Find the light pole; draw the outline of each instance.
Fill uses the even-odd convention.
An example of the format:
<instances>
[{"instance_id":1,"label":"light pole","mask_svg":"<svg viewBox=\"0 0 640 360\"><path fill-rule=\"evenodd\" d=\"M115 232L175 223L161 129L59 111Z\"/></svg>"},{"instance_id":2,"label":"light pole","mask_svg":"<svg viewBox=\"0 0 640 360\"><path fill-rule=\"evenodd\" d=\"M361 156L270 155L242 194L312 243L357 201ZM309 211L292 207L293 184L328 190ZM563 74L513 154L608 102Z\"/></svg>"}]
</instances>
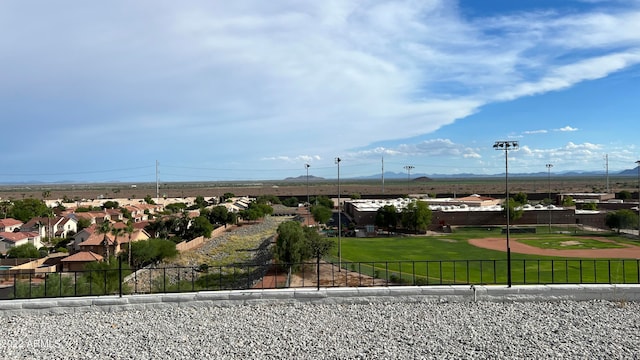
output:
<instances>
[{"instance_id":1,"label":"light pole","mask_svg":"<svg viewBox=\"0 0 640 360\"><path fill-rule=\"evenodd\" d=\"M508 175L508 150L517 150L519 146L518 141L496 141L492 147L496 150L504 151L505 155L505 187L506 197L505 201L506 217L506 234L507 256L507 265L508 287L512 287L511 261L510 238L510 231L509 227L510 221L509 198Z\"/></svg>"},{"instance_id":2,"label":"light pole","mask_svg":"<svg viewBox=\"0 0 640 360\"><path fill-rule=\"evenodd\" d=\"M410 189L410 174L411 170L415 168L415 167L411 165L407 165L403 168L406 169L408 173L407 188L407 196L409 195Z\"/></svg>"},{"instance_id":3,"label":"light pole","mask_svg":"<svg viewBox=\"0 0 640 360\"><path fill-rule=\"evenodd\" d=\"M310 226L310 207L309 188L309 169L310 165L307 163L306 165L305 163L306 173L306 187L307 197L307 201L306 205L308 210L307 217L307 226Z\"/></svg>"},{"instance_id":4,"label":"light pole","mask_svg":"<svg viewBox=\"0 0 640 360\"><path fill-rule=\"evenodd\" d=\"M552 203L551 198L551 192L550 173L551 169L553 166L553 165L549 163L545 165L547 167L548 171L548 194L549 202L548 206L549 224L549 233L551 233L551 207Z\"/></svg>"},{"instance_id":5,"label":"light pole","mask_svg":"<svg viewBox=\"0 0 640 360\"><path fill-rule=\"evenodd\" d=\"M342 265L341 256L342 258L341 247L341 218L340 195L340 166L341 158L337 157L335 159L335 163L337 164L338 176L338 239L338 247L339 265L339 269L337 270L341 271Z\"/></svg>"},{"instance_id":6,"label":"light pole","mask_svg":"<svg viewBox=\"0 0 640 360\"><path fill-rule=\"evenodd\" d=\"M636 161L638 172L638 235L640 238L640 160L638 161Z\"/></svg>"}]
</instances>

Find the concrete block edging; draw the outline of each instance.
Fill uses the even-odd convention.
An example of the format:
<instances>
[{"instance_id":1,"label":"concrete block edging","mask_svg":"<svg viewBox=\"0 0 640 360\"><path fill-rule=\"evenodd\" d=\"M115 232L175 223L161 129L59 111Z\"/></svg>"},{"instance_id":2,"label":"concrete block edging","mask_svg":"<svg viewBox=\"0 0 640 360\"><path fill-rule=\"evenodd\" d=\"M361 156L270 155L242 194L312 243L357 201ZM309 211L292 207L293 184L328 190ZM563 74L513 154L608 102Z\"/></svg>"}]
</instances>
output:
<instances>
[{"instance_id":1,"label":"concrete block edging","mask_svg":"<svg viewBox=\"0 0 640 360\"><path fill-rule=\"evenodd\" d=\"M212 306L217 307L240 306L251 304L290 304L294 303L339 304L357 304L381 302L423 302L427 301L452 302L490 301L497 302L560 301L581 301L594 300L617 301L640 301L640 285L518 285L510 288L505 286L471 286L467 285L433 286L374 287L360 288L351 287L339 288L322 288L318 290L314 288L251 290L206 291L189 293L170 293L116 296L73 297L7 300L0 301L0 316L10 316L34 313L49 313L53 314L92 311L123 311L134 308L165 308L169 306Z\"/></svg>"}]
</instances>

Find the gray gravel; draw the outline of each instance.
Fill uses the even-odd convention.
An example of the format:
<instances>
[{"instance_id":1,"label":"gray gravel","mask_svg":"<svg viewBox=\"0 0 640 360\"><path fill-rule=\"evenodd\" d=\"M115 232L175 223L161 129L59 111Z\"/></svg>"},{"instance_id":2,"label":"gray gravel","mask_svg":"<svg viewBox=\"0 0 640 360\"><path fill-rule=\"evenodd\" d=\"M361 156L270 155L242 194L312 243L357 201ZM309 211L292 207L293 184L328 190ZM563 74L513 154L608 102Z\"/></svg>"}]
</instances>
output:
<instances>
[{"instance_id":1,"label":"gray gravel","mask_svg":"<svg viewBox=\"0 0 640 360\"><path fill-rule=\"evenodd\" d=\"M586 302L460 303L381 303L350 305L328 305L294 304L219 307L173 307L153 310L112 312L95 311L74 315L27 315L0 318L3 335L0 341L0 357L7 359L106 359L232 359L239 358L262 359L373 359L510 358L563 358L568 359L637 358L640 353L640 303L590 301Z\"/></svg>"}]
</instances>

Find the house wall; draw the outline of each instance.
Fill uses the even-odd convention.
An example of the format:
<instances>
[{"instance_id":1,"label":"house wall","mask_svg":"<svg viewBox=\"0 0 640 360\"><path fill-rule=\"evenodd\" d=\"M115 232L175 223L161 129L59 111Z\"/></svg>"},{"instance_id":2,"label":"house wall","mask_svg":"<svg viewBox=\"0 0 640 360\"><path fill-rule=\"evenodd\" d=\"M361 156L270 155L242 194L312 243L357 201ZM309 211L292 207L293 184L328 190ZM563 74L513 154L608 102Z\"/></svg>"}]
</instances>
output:
<instances>
[{"instance_id":1,"label":"house wall","mask_svg":"<svg viewBox=\"0 0 640 360\"><path fill-rule=\"evenodd\" d=\"M18 246L23 245L29 243L29 242L27 238L15 242L4 239L0 240L0 251L6 254L7 251L12 248Z\"/></svg>"}]
</instances>

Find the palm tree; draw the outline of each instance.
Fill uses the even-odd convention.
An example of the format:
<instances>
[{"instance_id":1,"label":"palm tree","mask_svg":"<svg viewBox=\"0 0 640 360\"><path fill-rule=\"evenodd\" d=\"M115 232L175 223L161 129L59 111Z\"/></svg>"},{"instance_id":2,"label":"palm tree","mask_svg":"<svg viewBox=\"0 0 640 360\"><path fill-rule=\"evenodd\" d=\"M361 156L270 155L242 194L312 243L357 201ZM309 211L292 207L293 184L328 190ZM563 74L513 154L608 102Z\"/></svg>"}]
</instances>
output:
<instances>
[{"instance_id":1,"label":"palm tree","mask_svg":"<svg viewBox=\"0 0 640 360\"><path fill-rule=\"evenodd\" d=\"M105 220L100 226L97 230L98 234L103 234L103 238L102 245L104 246L105 250L105 258L108 265L109 263L109 240L107 236L110 232L112 227L110 222Z\"/></svg>"},{"instance_id":2,"label":"palm tree","mask_svg":"<svg viewBox=\"0 0 640 360\"><path fill-rule=\"evenodd\" d=\"M114 240L113 244L114 248L114 256L116 255L115 253L115 249L118 245L117 239L120 234L121 236L124 232L124 229L120 228L112 227L110 233L114 236Z\"/></svg>"},{"instance_id":3,"label":"palm tree","mask_svg":"<svg viewBox=\"0 0 640 360\"><path fill-rule=\"evenodd\" d=\"M125 229L124 230L128 235L128 263L130 267L131 265L132 258L131 247L131 236L134 230L132 221L130 220L129 220Z\"/></svg>"}]
</instances>

